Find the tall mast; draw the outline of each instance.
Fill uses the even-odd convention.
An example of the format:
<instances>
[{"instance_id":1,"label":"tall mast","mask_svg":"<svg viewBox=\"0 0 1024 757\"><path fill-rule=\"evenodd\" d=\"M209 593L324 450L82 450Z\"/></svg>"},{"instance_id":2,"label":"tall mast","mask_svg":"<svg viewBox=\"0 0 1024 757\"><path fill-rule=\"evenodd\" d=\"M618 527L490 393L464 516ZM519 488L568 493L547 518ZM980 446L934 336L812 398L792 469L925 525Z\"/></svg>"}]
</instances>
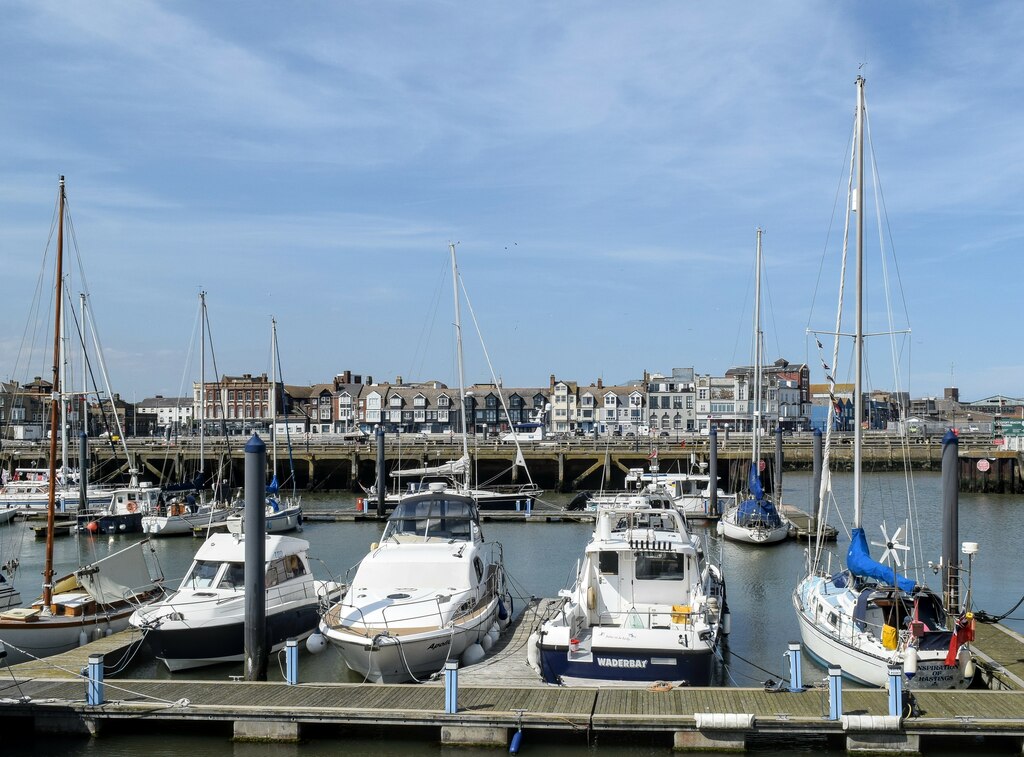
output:
<instances>
[{"instance_id":1,"label":"tall mast","mask_svg":"<svg viewBox=\"0 0 1024 757\"><path fill-rule=\"evenodd\" d=\"M862 528L862 491L861 480L862 458L862 421L864 413L863 386L863 349L864 343L863 320L863 256L864 144L865 102L864 93L865 80L858 75L856 82L857 88L857 112L855 133L856 147L856 187L854 203L856 239L856 299L854 347L855 345L854 454L853 468L854 476L854 505L853 528Z\"/></svg>"},{"instance_id":2,"label":"tall mast","mask_svg":"<svg viewBox=\"0 0 1024 757\"><path fill-rule=\"evenodd\" d=\"M65 189L64 176L60 176L59 185L59 198L55 293L55 314L51 406L51 419L46 546L42 593L42 604L48 613L51 604L53 584L53 564L57 443L59 415L58 403L62 404L59 390L60 378L60 352L63 292L62 288L63 276L62 258L63 254L63 227L65 207Z\"/></svg>"},{"instance_id":3,"label":"tall mast","mask_svg":"<svg viewBox=\"0 0 1024 757\"><path fill-rule=\"evenodd\" d=\"M460 300L458 289L458 274L454 243L449 243L452 273L456 340L460 393L460 401L462 408L463 427L462 432L463 455L467 463L466 473L464 477L464 485L468 490L470 482L468 442L468 424L464 373L463 356L463 347L461 327Z\"/></svg>"},{"instance_id":4,"label":"tall mast","mask_svg":"<svg viewBox=\"0 0 1024 757\"><path fill-rule=\"evenodd\" d=\"M271 425L272 459L272 475L275 480L277 473L276 426L276 412L277 350L276 321L272 316L272 329L271 380Z\"/></svg>"},{"instance_id":5,"label":"tall mast","mask_svg":"<svg viewBox=\"0 0 1024 757\"><path fill-rule=\"evenodd\" d=\"M204 443L206 414L205 401L205 338L206 316L205 291L200 291L201 347L201 370L200 393L200 416L201 420L200 427L200 476L202 484L200 488L200 499L203 500L205 489L205 466Z\"/></svg>"},{"instance_id":6,"label":"tall mast","mask_svg":"<svg viewBox=\"0 0 1024 757\"><path fill-rule=\"evenodd\" d=\"M760 437L762 418L762 341L760 320L761 312L761 280L762 252L761 248L762 228L756 228L756 270L754 316L754 337L755 341L754 352L754 422L752 438L752 446L753 464L759 467L760 459Z\"/></svg>"}]
</instances>

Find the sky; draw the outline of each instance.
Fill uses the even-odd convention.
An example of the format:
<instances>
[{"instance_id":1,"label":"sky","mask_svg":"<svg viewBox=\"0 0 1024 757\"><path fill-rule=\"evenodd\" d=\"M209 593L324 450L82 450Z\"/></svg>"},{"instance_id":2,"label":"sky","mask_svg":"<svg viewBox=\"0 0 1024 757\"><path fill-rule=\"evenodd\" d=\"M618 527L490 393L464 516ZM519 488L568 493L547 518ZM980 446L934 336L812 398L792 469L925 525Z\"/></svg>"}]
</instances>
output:
<instances>
[{"instance_id":1,"label":"sky","mask_svg":"<svg viewBox=\"0 0 1024 757\"><path fill-rule=\"evenodd\" d=\"M819 351L807 329L834 331L845 186L857 75L864 75L888 266L865 269L871 288L890 287L895 317L888 321L882 294L866 296L871 331L897 335L869 339L869 384L930 397L955 384L966 401L998 394L1024 398L1024 332L1019 328L1024 234L1024 61L1019 41L1024 5L1018 2L445 2L61 2L8 0L0 9L0 257L6 282L0 302L0 379L49 375L50 362L31 346L33 297L53 262L52 222L59 175L66 176L75 258L85 273L69 276L69 291L86 289L114 391L129 399L186 394L199 373L194 334L199 291L206 291L213 352L219 374L270 373L270 318L277 322L282 378L291 385L327 382L346 369L380 381L436 379L457 386L448 244L456 243L459 270L482 336L463 302L466 383L500 379L508 386L546 386L549 378L610 385L683 366L714 375L751 362L755 228L764 228L762 316L766 361L807 362L817 383L831 359L831 336ZM865 213L866 237L879 252L874 209ZM891 343L905 368L889 370ZM851 369L839 360L835 378L845 380Z\"/></svg>"}]
</instances>

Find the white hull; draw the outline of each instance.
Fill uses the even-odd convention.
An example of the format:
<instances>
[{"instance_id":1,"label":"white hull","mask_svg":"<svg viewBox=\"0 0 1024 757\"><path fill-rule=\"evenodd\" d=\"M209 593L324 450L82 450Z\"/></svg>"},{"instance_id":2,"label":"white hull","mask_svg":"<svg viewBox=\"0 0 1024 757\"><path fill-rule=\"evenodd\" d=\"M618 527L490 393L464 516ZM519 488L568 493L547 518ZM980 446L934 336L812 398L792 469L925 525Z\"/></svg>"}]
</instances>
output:
<instances>
[{"instance_id":1,"label":"white hull","mask_svg":"<svg viewBox=\"0 0 1024 757\"><path fill-rule=\"evenodd\" d=\"M265 520L265 529L267 533L281 533L298 529L301 524L302 516L301 506L293 506L281 510L275 513L267 513ZM244 512L232 515L227 518L227 528L230 533L243 533L244 527Z\"/></svg>"},{"instance_id":2,"label":"white hull","mask_svg":"<svg viewBox=\"0 0 1024 757\"><path fill-rule=\"evenodd\" d=\"M81 634L85 633L85 642L96 640L110 633L115 633L126 629L132 609L128 608L109 615L96 615L77 618L54 616L30 622L5 621L0 616L0 636L7 650L6 664L11 665L37 658L44 658L77 648L84 642Z\"/></svg>"},{"instance_id":3,"label":"white hull","mask_svg":"<svg viewBox=\"0 0 1024 757\"><path fill-rule=\"evenodd\" d=\"M142 526L143 532L156 536L165 536L191 534L197 529L202 530L206 529L210 526L224 523L233 511L225 508L218 508L211 510L202 510L194 514L188 513L180 515L158 516L147 516L143 518Z\"/></svg>"},{"instance_id":4,"label":"white hull","mask_svg":"<svg viewBox=\"0 0 1024 757\"><path fill-rule=\"evenodd\" d=\"M793 596L793 602L800 628L801 640L806 650L822 665L840 667L844 676L864 685L885 688L888 683L890 666L902 667L906 661L903 649L887 649L867 631L852 631L849 619L839 607L844 604L855 604L855 600L827 604L838 618L838 631L815 622L809 610L814 606L816 595L814 589L807 590L808 579L800 584ZM970 684L970 678L966 677L961 666L945 667L946 649L916 652L916 672L907 687L917 690L928 689L964 689ZM806 601L801 609L801 591L806 591Z\"/></svg>"},{"instance_id":5,"label":"white hull","mask_svg":"<svg viewBox=\"0 0 1024 757\"><path fill-rule=\"evenodd\" d=\"M790 533L791 523L783 518L781 525L775 528L770 528L762 526L742 526L736 523L734 517L734 511L729 511L718 522L718 533L728 540L749 544L764 545L777 543L786 540Z\"/></svg>"},{"instance_id":6,"label":"white hull","mask_svg":"<svg viewBox=\"0 0 1024 757\"><path fill-rule=\"evenodd\" d=\"M337 647L348 667L367 681L377 683L399 683L426 679L443 669L446 661L457 660L468 647L480 641L497 621L498 601L495 596L480 613L449 628L438 628L418 634L387 636L379 636L371 640L367 636L342 629L320 628L328 641Z\"/></svg>"}]
</instances>

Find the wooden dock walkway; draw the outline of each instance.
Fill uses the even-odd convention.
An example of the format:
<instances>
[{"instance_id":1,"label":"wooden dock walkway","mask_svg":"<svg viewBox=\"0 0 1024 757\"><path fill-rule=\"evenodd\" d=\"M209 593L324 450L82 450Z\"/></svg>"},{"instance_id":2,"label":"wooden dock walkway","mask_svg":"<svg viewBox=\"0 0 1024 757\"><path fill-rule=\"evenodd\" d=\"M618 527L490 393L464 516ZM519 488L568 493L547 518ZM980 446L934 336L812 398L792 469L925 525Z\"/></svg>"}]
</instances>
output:
<instances>
[{"instance_id":1,"label":"wooden dock walkway","mask_svg":"<svg viewBox=\"0 0 1024 757\"><path fill-rule=\"evenodd\" d=\"M144 720L156 732L218 722L238 739L285 741L336 735L336 728L435 728L442 743L507 745L512 734L521 727L530 743L543 742L548 734L559 732L590 741L602 733L659 738L679 749L740 749L770 738L817 739L875 751L918 751L925 745L965 736L1016 740L1018 752L1024 742L1024 637L1000 626L978 625L979 655L1000 691L916 692L917 715L890 718L887 691L847 688L842 691L842 717L830 721L828 693L819 687L797 692L753 688L567 687L544 684L526 662L526 640L539 621L559 600L534 600L503 634L488 659L459 671L458 713L446 715L444 683L389 685L338 683L279 683L228 681L106 679L102 705L86 705L86 683L81 674L91 654L105 654L107 669L118 664L141 638L136 632L126 630L61 655L12 667L9 676L0 676L0 719L30 719L36 732L63 732L98 735Z\"/></svg>"}]
</instances>

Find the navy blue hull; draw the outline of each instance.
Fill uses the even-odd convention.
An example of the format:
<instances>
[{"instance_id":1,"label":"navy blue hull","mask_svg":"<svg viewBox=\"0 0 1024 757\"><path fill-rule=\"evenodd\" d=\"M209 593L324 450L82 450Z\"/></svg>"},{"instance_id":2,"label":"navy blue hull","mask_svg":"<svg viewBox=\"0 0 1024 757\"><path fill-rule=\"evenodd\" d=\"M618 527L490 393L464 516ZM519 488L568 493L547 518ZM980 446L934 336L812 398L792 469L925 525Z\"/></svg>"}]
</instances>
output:
<instances>
[{"instance_id":1,"label":"navy blue hull","mask_svg":"<svg viewBox=\"0 0 1024 757\"><path fill-rule=\"evenodd\" d=\"M577 655L573 660L565 648L542 648L540 664L543 678L547 683L558 683L565 677L602 681L614 681L644 683L660 681L681 681L692 686L711 686L714 667L714 653L710 650L703 651L667 652L656 650L633 650L626 652L619 650L607 653L597 650L589 655Z\"/></svg>"},{"instance_id":2,"label":"navy blue hull","mask_svg":"<svg viewBox=\"0 0 1024 757\"><path fill-rule=\"evenodd\" d=\"M227 658L243 658L245 641L243 621L235 623L212 625L176 630L167 630L156 627L146 632L145 640L156 658L168 660L209 660L210 665ZM267 616L267 650L282 644L289 638L298 638L306 635L316 628L319 618L316 603Z\"/></svg>"},{"instance_id":3,"label":"navy blue hull","mask_svg":"<svg viewBox=\"0 0 1024 757\"><path fill-rule=\"evenodd\" d=\"M78 516L79 528L85 528L94 533L112 534L129 533L142 533L142 513L127 513L129 514L107 515L98 516L83 514ZM89 527L92 523L96 524L95 529Z\"/></svg>"}]
</instances>

